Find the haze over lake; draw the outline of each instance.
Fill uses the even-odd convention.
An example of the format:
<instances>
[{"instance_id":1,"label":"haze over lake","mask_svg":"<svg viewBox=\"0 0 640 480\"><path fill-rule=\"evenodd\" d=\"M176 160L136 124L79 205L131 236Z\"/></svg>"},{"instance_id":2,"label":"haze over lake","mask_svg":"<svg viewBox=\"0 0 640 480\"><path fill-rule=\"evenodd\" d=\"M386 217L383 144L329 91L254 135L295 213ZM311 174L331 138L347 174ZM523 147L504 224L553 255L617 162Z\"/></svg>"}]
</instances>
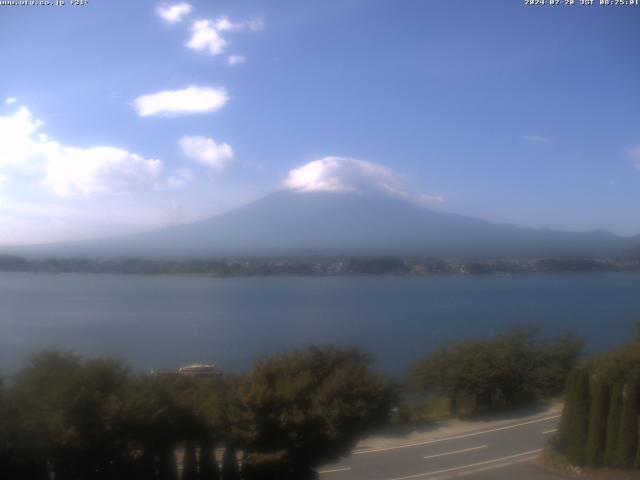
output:
<instances>
[{"instance_id":1,"label":"haze over lake","mask_svg":"<svg viewBox=\"0 0 640 480\"><path fill-rule=\"evenodd\" d=\"M546 335L573 331L586 338L588 351L605 349L628 340L640 315L640 274L601 274L439 277L283 277L219 278L186 276L76 275L1 273L0 278L0 373L15 373L29 353L45 348L68 349L86 356L117 355L138 371L156 368L171 368L193 362L214 362L225 371L242 372L263 355L315 344L357 345L372 354L380 371L400 376L412 361L446 342L497 334L514 325L538 325Z\"/></svg>"}]
</instances>

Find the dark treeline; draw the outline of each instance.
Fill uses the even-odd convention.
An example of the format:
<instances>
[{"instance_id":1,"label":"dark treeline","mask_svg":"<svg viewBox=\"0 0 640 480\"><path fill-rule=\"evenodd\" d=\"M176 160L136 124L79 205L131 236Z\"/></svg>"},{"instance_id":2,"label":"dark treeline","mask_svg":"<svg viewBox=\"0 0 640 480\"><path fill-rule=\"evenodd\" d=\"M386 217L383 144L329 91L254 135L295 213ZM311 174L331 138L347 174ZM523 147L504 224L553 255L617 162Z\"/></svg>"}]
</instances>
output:
<instances>
[{"instance_id":1,"label":"dark treeline","mask_svg":"<svg viewBox=\"0 0 640 480\"><path fill-rule=\"evenodd\" d=\"M400 396L399 387L371 370L369 357L355 349L312 347L302 351L274 356L258 362L248 374L238 377L219 376L191 377L178 375L133 375L120 362L106 359L85 360L66 353L46 352L33 356L25 368L0 392L0 478L44 480L117 479L199 480L316 479L315 468L349 453L357 440L367 431L387 423ZM581 352L582 342L569 336L541 342L532 330L517 330L490 340L466 341L438 351L417 363L411 372L409 385L413 396L439 396L449 401L451 415L461 415L534 401L559 393Z\"/></svg>"},{"instance_id":2,"label":"dark treeline","mask_svg":"<svg viewBox=\"0 0 640 480\"><path fill-rule=\"evenodd\" d=\"M0 255L0 271L66 273L114 273L137 274L198 274L222 276L273 275L303 275L307 276L328 275L461 275L551 273L572 272L576 273L597 272L624 272L640 270L640 257L620 258L559 258L461 259L382 257L351 257L219 258L179 260L158 260L135 258L117 259L60 258L29 259L17 256Z\"/></svg>"},{"instance_id":3,"label":"dark treeline","mask_svg":"<svg viewBox=\"0 0 640 480\"><path fill-rule=\"evenodd\" d=\"M177 456L179 452L182 480L240 479L240 469L237 463L237 451L243 450L242 475L243 479L306 479L315 477L314 467L348 452L362 432L385 423L391 409L393 391L388 382L370 370L368 357L353 349L311 348L304 351L272 357L258 363L250 373L243 378L209 377L205 378L134 376L118 362L109 360L83 360L70 355L51 352L36 355L10 386L4 389L0 401L0 478L8 480L178 479ZM221 468L215 458L215 448L225 447Z\"/></svg>"},{"instance_id":4,"label":"dark treeline","mask_svg":"<svg viewBox=\"0 0 640 480\"><path fill-rule=\"evenodd\" d=\"M572 464L580 466L601 467L605 466L612 467L640 469L640 334L629 344L615 351L595 358L572 371L567 381L565 404L559 433L554 443L556 449L565 455Z\"/></svg>"}]
</instances>

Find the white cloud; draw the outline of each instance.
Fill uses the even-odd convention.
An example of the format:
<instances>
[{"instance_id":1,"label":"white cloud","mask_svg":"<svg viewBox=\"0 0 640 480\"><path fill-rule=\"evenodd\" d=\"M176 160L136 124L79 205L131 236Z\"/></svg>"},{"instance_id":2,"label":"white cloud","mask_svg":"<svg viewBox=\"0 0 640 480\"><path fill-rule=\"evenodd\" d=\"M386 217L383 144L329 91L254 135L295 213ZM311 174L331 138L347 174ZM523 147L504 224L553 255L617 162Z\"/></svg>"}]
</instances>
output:
<instances>
[{"instance_id":1,"label":"white cloud","mask_svg":"<svg viewBox=\"0 0 640 480\"><path fill-rule=\"evenodd\" d=\"M373 187L377 190L389 181L393 179L393 175L389 169L372 163L354 159L338 157L327 157L307 163L299 168L291 170L284 182L284 186L293 190L308 192L335 192L346 191L357 192L369 190Z\"/></svg>"},{"instance_id":2,"label":"white cloud","mask_svg":"<svg viewBox=\"0 0 640 480\"><path fill-rule=\"evenodd\" d=\"M99 146L86 149L58 146L50 156L47 163L46 176L43 183L59 196L66 197L78 195L89 196L95 194L116 194L129 193L157 186L162 167L162 161L155 159L146 159L120 148Z\"/></svg>"},{"instance_id":3,"label":"white cloud","mask_svg":"<svg viewBox=\"0 0 640 480\"><path fill-rule=\"evenodd\" d=\"M223 107L229 99L226 89L222 87L213 88L209 87L190 86L184 89L172 91L164 91L153 94L144 95L135 99L134 106L140 116L149 116L158 114L173 115L180 115L209 112L217 110Z\"/></svg>"},{"instance_id":4,"label":"white cloud","mask_svg":"<svg viewBox=\"0 0 640 480\"><path fill-rule=\"evenodd\" d=\"M254 31L261 31L264 27L264 20L261 18L256 18L251 20L239 22L235 22L231 21L228 17L219 17L215 22L214 26L216 30L221 31L243 31L247 30Z\"/></svg>"},{"instance_id":5,"label":"white cloud","mask_svg":"<svg viewBox=\"0 0 640 480\"><path fill-rule=\"evenodd\" d=\"M176 4L170 5L163 5L159 6L156 10L157 15L161 17L164 20L170 23L178 23L182 21L184 17L190 14L192 10L192 6L185 2L181 2Z\"/></svg>"},{"instance_id":6,"label":"white cloud","mask_svg":"<svg viewBox=\"0 0 640 480\"><path fill-rule=\"evenodd\" d=\"M74 142L63 142L49 135L43 123L24 106L9 114L0 113L0 184L0 239L0 245L36 243L94 238L138 232L167 225L178 221L193 221L204 218L255 198L257 192L251 187L224 182L211 189L210 175L197 175L186 168L171 168L157 159L107 143L82 145ZM179 218L169 202L180 206Z\"/></svg>"},{"instance_id":7,"label":"white cloud","mask_svg":"<svg viewBox=\"0 0 640 480\"><path fill-rule=\"evenodd\" d=\"M212 139L199 136L184 136L179 141L180 146L185 154L189 157L219 172L223 171L233 162L234 154L231 146L225 143L218 144Z\"/></svg>"},{"instance_id":8,"label":"white cloud","mask_svg":"<svg viewBox=\"0 0 640 480\"><path fill-rule=\"evenodd\" d=\"M399 178L391 169L374 163L355 159L340 157L327 157L307 163L299 168L291 170L282 184L285 188L300 192L344 192L385 194L406 199L419 203L425 203L436 204L444 202L444 197L437 195L415 194L406 190Z\"/></svg>"},{"instance_id":9,"label":"white cloud","mask_svg":"<svg viewBox=\"0 0 640 480\"><path fill-rule=\"evenodd\" d=\"M4 103L7 105L11 105L17 102L17 98L13 97L9 97L5 99Z\"/></svg>"},{"instance_id":10,"label":"white cloud","mask_svg":"<svg viewBox=\"0 0 640 480\"><path fill-rule=\"evenodd\" d=\"M213 56L219 55L224 53L229 43L222 35L223 32L258 31L264 29L264 21L260 18L239 22L233 22L227 17L220 17L214 21L205 19L196 20L192 23L191 32L191 37L187 43L188 47L194 50L203 52Z\"/></svg>"},{"instance_id":11,"label":"white cloud","mask_svg":"<svg viewBox=\"0 0 640 480\"><path fill-rule=\"evenodd\" d=\"M33 117L27 107L22 107L11 116L0 117L0 167L5 172L0 172L3 176L7 170L38 178L42 185L56 195L64 197L79 195L89 196L95 194L117 194L152 188L156 185L162 166L161 160L147 159L120 148L105 146L82 148L64 145L52 140L45 134L39 131L45 123Z\"/></svg>"},{"instance_id":12,"label":"white cloud","mask_svg":"<svg viewBox=\"0 0 640 480\"><path fill-rule=\"evenodd\" d=\"M234 65L242 64L246 62L246 57L242 55L231 55L227 57L227 64L231 66L236 66Z\"/></svg>"},{"instance_id":13,"label":"white cloud","mask_svg":"<svg viewBox=\"0 0 640 480\"><path fill-rule=\"evenodd\" d=\"M543 144L547 144L551 143L551 140L547 137L535 134L524 134L526 135L522 135L522 138L527 141L531 143Z\"/></svg>"},{"instance_id":14,"label":"white cloud","mask_svg":"<svg viewBox=\"0 0 640 480\"><path fill-rule=\"evenodd\" d=\"M40 153L42 148L42 142L35 140L38 131L44 124L41 120L33 118L31 112L25 107L21 107L18 111L11 115L7 116L0 116L0 168L9 166L25 164L30 159Z\"/></svg>"},{"instance_id":15,"label":"white cloud","mask_svg":"<svg viewBox=\"0 0 640 480\"><path fill-rule=\"evenodd\" d=\"M194 50L203 51L213 56L218 55L223 53L227 44L226 40L221 36L211 21L207 20L198 20L193 23L192 28L192 35L187 44L188 47Z\"/></svg>"}]
</instances>

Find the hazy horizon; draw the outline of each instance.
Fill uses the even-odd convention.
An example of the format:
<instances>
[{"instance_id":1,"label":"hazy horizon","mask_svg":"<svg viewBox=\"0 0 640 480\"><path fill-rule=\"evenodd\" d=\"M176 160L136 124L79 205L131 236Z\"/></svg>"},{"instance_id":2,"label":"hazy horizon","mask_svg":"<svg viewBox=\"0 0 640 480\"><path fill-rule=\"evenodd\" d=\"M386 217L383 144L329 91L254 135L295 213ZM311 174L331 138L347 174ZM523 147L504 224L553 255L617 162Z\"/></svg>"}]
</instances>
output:
<instances>
[{"instance_id":1,"label":"hazy horizon","mask_svg":"<svg viewBox=\"0 0 640 480\"><path fill-rule=\"evenodd\" d=\"M366 200L388 195L371 192L350 192L346 191L332 192L308 192L292 190L285 188L279 188L257 198L253 199L224 211L215 214L187 220L180 221L163 225L158 225L128 232L120 232L113 234L101 235L93 237L86 237L66 239L56 241L28 242L17 244L0 244L0 255L12 252L12 247L22 247L72 244L78 242L97 240L123 239L134 238L139 234L162 232L168 228L193 225L216 219L254 205L275 195L280 195L290 193L297 195L304 195L316 193L326 194L331 197L336 196L349 195L353 193ZM476 217L471 217L455 212L448 212L444 209L438 209L438 213L450 214L472 220L479 220L496 226L515 227L524 231L546 231L564 233L587 234L600 232L631 240L640 237L640 231L636 234L619 234L601 229L582 230L552 229L543 226L539 227L528 227L507 222L492 221ZM417 199L405 198L391 195L387 197L430 210L430 206L421 204ZM398 256L407 252L397 251ZM252 252L246 252L249 256ZM298 252L293 254L297 256Z\"/></svg>"}]
</instances>

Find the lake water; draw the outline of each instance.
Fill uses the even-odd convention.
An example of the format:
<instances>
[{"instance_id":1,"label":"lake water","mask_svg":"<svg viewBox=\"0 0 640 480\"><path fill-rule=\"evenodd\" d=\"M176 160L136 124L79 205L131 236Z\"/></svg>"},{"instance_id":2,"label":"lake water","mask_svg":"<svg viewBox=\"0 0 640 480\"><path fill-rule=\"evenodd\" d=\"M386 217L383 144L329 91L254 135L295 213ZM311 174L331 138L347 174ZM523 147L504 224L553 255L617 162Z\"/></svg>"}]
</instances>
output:
<instances>
[{"instance_id":1,"label":"lake water","mask_svg":"<svg viewBox=\"0 0 640 480\"><path fill-rule=\"evenodd\" d=\"M248 369L254 360L267 354L315 344L357 345L372 354L380 371L400 376L411 362L442 344L462 338L491 336L515 325L536 325L547 335L573 331L583 336L592 352L611 347L629 339L640 316L640 274L545 275L446 277L322 277L214 278L190 276L69 275L1 273L0 278L0 373L9 374L20 368L29 353L46 348L67 349L86 356L113 355L121 357L135 369L170 368L194 362L213 362L226 371L239 372Z\"/></svg>"}]
</instances>

